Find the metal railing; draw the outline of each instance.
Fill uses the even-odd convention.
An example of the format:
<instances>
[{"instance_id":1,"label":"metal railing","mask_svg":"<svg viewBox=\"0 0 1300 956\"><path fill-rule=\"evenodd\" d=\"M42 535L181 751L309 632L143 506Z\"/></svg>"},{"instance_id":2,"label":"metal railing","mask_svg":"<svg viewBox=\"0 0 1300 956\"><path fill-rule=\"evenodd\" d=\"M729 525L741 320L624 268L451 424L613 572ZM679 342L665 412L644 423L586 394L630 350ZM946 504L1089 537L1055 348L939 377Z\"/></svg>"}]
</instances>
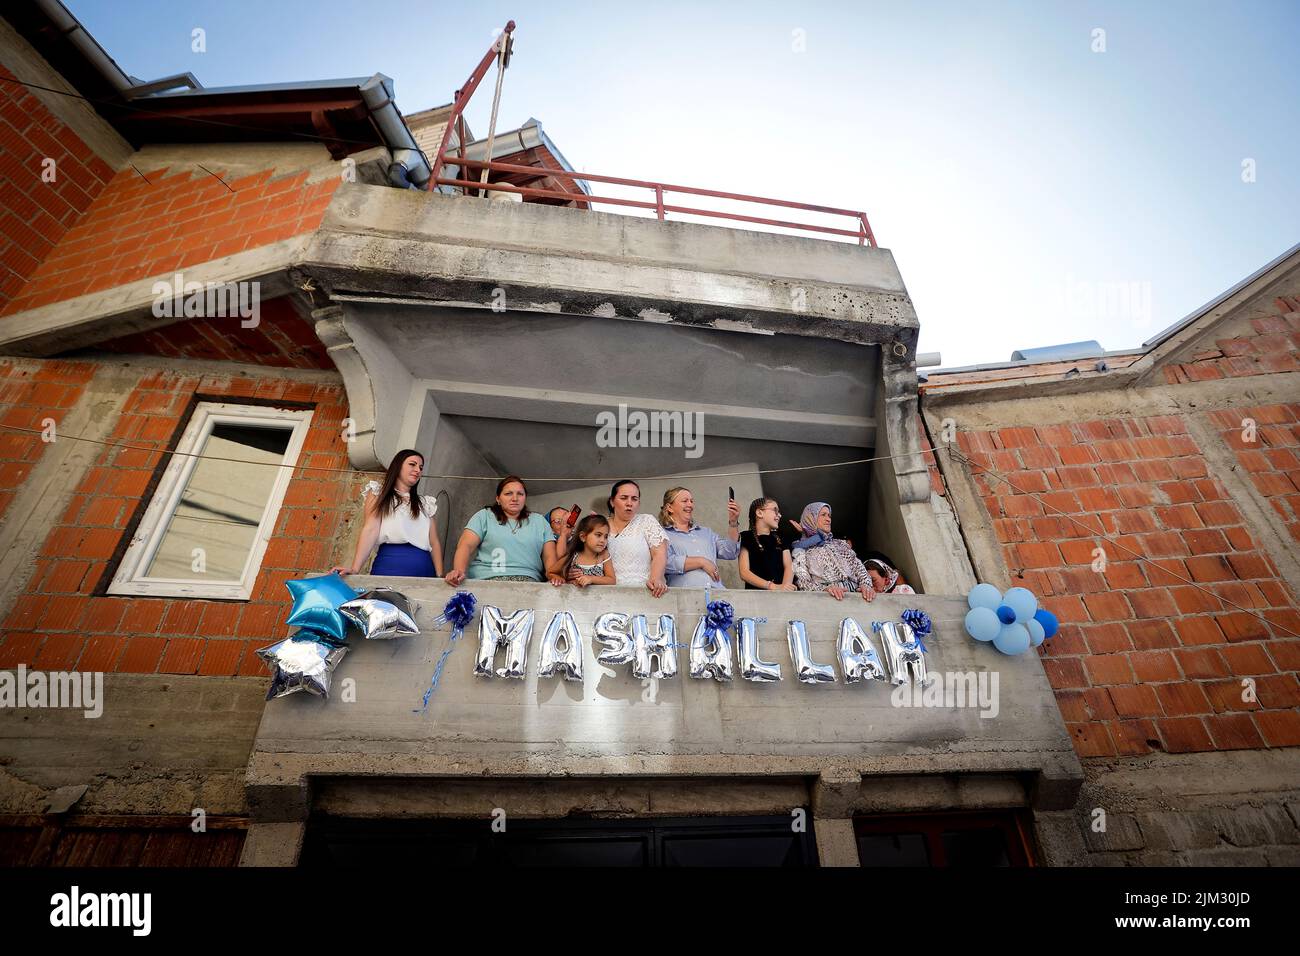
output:
<instances>
[{"instance_id":1,"label":"metal railing","mask_svg":"<svg viewBox=\"0 0 1300 956\"><path fill-rule=\"evenodd\" d=\"M865 212L756 196L655 182L483 160L471 160L465 154L463 111L494 59L508 63L515 21L510 20L455 97L432 168L429 190L439 186L518 193L524 198L553 199L584 204L595 203L654 210L659 221L669 213L700 216L803 231L858 238L858 245L877 246ZM486 181L488 171L544 176L564 180L576 180L650 189L654 194L654 201L576 193L441 176L443 169L448 165L457 167L462 177L466 168L480 170L482 179ZM786 208L850 218L854 221L854 228L850 229L762 217L733 212L667 204L664 198L669 192ZM453 128L457 131L457 151L449 156L448 146Z\"/></svg>"},{"instance_id":2,"label":"metal railing","mask_svg":"<svg viewBox=\"0 0 1300 956\"><path fill-rule=\"evenodd\" d=\"M865 212L735 193L603 175L556 170L498 162L447 156L440 158L439 169L449 165L502 172L541 175L568 180L580 180L649 189L654 193L654 201L576 193L457 178L435 177L436 184L468 189L494 190L518 193L527 198L548 198L585 203L600 203L654 210L658 219L664 220L667 213L694 215L857 238L860 245L877 246ZM788 208L847 217L855 221L855 228L849 229L746 215L739 212L715 210L665 203L667 193L679 193Z\"/></svg>"}]
</instances>

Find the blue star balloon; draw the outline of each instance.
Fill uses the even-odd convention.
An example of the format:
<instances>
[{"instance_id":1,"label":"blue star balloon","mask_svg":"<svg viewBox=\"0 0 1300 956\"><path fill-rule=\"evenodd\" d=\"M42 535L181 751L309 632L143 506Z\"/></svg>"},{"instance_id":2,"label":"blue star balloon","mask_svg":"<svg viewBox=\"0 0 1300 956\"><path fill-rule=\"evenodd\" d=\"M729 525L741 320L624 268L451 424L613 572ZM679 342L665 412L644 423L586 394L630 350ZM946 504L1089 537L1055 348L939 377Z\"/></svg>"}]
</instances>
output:
<instances>
[{"instance_id":1,"label":"blue star balloon","mask_svg":"<svg viewBox=\"0 0 1300 956\"><path fill-rule=\"evenodd\" d=\"M324 576L286 581L286 586L292 595L294 604L286 623L292 626L307 628L321 632L339 640L344 640L347 620L338 609L341 604L357 599L360 594L347 585L336 572Z\"/></svg>"}]
</instances>

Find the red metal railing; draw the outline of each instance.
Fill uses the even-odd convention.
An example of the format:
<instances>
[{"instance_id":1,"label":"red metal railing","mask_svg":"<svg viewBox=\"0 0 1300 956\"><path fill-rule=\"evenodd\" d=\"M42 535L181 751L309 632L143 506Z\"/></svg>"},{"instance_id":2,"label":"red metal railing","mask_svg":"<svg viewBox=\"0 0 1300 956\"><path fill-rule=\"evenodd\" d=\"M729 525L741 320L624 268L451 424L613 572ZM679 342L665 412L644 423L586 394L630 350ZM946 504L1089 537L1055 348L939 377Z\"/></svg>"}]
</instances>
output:
<instances>
[{"instance_id":1,"label":"red metal railing","mask_svg":"<svg viewBox=\"0 0 1300 956\"><path fill-rule=\"evenodd\" d=\"M566 192L498 183L483 183L473 180L435 177L436 184L470 189L485 189L518 193L525 197L548 198L587 203L600 203L655 210L658 219L663 220L666 213L687 214L858 238L858 244L876 245L868 220L864 212L721 191L594 174L542 169L537 167L455 157L447 159L452 165L510 173L543 174L553 177L644 188L654 191L654 201ZM746 215L736 212L713 210L664 203L666 193L680 193L788 208L853 218L857 228L849 229Z\"/></svg>"},{"instance_id":2,"label":"red metal railing","mask_svg":"<svg viewBox=\"0 0 1300 956\"><path fill-rule=\"evenodd\" d=\"M432 168L429 190L438 185L456 187L466 190L492 190L517 193L526 198L546 198L585 203L598 203L655 210L658 219L664 220L667 213L693 215L857 238L859 245L877 246L865 212L706 189L602 175L555 170L484 160L471 160L464 155L463 110L491 64L508 46L516 23L511 19L455 97ZM468 168L592 182L649 189L655 194L653 201L594 195L440 176L447 164L463 169ZM840 228L664 203L665 193L678 193L794 209L851 218L856 225L853 229ZM458 129L458 155L447 156L447 145L453 128Z\"/></svg>"}]
</instances>

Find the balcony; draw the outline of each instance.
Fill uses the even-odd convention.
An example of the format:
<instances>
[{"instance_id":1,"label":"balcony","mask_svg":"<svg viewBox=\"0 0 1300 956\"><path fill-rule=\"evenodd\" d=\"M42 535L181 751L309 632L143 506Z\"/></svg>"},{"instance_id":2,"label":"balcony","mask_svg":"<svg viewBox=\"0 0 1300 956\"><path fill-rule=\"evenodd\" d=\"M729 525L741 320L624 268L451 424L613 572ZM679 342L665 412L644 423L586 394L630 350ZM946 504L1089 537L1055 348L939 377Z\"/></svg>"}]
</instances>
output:
<instances>
[{"instance_id":1,"label":"balcony","mask_svg":"<svg viewBox=\"0 0 1300 956\"><path fill-rule=\"evenodd\" d=\"M448 632L427 630L452 592L444 583L418 579L358 578L353 585L389 584L420 604L415 617L425 632L414 638L368 642L357 638L336 671L330 700L298 694L268 702L256 736L246 784L259 821L295 824L321 809L361 816L449 814L466 784L483 790L469 805L484 816L513 781L527 787L510 811L547 815L547 791L581 778L602 778L601 785L650 780L686 782L728 778L737 783L813 780L816 813L843 817L881 802L883 785L892 806L996 804L1059 808L1071 805L1082 774L1037 654L1007 657L966 637L962 629L965 600L943 596L882 596L869 605L852 595L840 603L819 594L726 591L738 617L766 616L758 631L762 658L781 665L782 681L770 683L689 678L687 650L679 649L677 677L653 682L633 678L627 666L598 665L592 624L605 611L674 616L678 643L688 644L704 607L704 592L679 588L657 601L640 589L593 587L585 591L539 584L476 581L471 587L482 605L537 611L524 679L475 677L478 618L456 645L425 714L418 711L436 659L448 641ZM992 706L977 706L898 706L889 682L844 683L835 648L841 616L852 616L869 632L871 620L894 620L909 606L925 610L935 623L926 660L932 677L971 673L997 691ZM583 682L537 677L538 648L546 625L559 610L570 610L582 631ZM835 666L836 682L812 685L796 680L784 635L786 620L804 620L814 661ZM353 680L355 701L344 699L343 680ZM935 798L935 785L946 787L948 796Z\"/></svg>"}]
</instances>

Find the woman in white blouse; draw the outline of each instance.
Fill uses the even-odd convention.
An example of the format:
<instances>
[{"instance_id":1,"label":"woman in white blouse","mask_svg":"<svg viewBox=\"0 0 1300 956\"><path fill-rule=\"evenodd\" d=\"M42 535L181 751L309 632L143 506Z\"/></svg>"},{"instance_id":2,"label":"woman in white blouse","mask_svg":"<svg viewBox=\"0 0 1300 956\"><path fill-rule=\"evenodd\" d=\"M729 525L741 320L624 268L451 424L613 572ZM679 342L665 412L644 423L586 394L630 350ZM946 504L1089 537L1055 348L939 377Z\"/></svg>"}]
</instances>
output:
<instances>
[{"instance_id":1,"label":"woman in white blouse","mask_svg":"<svg viewBox=\"0 0 1300 956\"><path fill-rule=\"evenodd\" d=\"M625 479L614 484L607 502L610 518L610 534L608 546L619 586L644 586L656 597L661 597L667 590L665 571L667 559L667 538L662 528L650 514L639 514L640 490L636 481Z\"/></svg>"},{"instance_id":2,"label":"woman in white blouse","mask_svg":"<svg viewBox=\"0 0 1300 956\"><path fill-rule=\"evenodd\" d=\"M378 552L369 573L376 575L439 577L443 575L443 555L436 522L437 502L435 496L419 495L417 485L422 473L425 458L417 451L407 448L394 457L382 483L370 480L363 490L363 523L353 562L350 566L338 566L331 570L343 575L358 573L378 544Z\"/></svg>"}]
</instances>

